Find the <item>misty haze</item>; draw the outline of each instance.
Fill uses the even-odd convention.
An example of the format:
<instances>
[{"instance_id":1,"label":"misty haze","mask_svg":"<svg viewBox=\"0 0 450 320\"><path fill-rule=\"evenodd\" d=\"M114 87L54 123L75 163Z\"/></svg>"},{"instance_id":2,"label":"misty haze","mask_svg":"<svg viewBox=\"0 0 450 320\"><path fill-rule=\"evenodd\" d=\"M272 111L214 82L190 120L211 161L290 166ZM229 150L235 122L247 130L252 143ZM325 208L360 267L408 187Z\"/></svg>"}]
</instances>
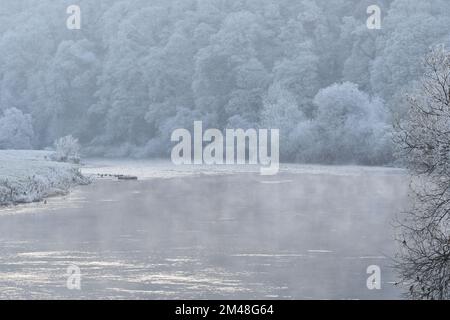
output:
<instances>
[{"instance_id":1,"label":"misty haze","mask_svg":"<svg viewBox=\"0 0 450 320\"><path fill-rule=\"evenodd\" d=\"M450 1L367 0L66 0L2 0L0 7L0 299L450 299L450 190Z\"/></svg>"}]
</instances>

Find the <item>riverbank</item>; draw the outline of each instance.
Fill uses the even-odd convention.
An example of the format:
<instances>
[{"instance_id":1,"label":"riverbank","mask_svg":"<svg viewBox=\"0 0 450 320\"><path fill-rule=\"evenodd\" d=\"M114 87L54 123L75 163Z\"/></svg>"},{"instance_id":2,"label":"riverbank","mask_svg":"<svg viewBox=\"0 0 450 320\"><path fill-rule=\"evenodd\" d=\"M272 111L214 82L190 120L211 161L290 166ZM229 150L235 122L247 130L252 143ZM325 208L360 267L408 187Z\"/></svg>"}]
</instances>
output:
<instances>
[{"instance_id":1,"label":"riverbank","mask_svg":"<svg viewBox=\"0 0 450 320\"><path fill-rule=\"evenodd\" d=\"M89 183L89 179L82 175L80 171L80 166L75 164L52 161L51 158L52 151L22 150L0 150L0 206L23 203L27 203L40 201L47 197L65 194L75 185L85 184Z\"/></svg>"},{"instance_id":2,"label":"riverbank","mask_svg":"<svg viewBox=\"0 0 450 320\"><path fill-rule=\"evenodd\" d=\"M159 178L163 179L199 176L215 176L235 174L259 174L260 170L260 165L174 165L169 159L142 159L138 160L134 159L116 158L90 158L86 159L81 171L84 175L102 177L125 175L130 176L136 176L140 180L145 180ZM406 173L404 169L392 167L376 167L349 165L322 165L306 164L280 163L279 174L299 174L352 176L369 175L375 174L384 175L393 175L397 174L402 175ZM277 175L266 178L278 180Z\"/></svg>"}]
</instances>

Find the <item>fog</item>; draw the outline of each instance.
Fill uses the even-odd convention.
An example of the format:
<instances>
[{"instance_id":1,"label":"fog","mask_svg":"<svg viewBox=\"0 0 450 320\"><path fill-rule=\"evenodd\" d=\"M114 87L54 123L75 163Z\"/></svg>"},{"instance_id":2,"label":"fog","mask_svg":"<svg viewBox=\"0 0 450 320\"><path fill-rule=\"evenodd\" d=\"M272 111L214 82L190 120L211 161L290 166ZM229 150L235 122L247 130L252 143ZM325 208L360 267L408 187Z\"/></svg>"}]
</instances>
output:
<instances>
[{"instance_id":1,"label":"fog","mask_svg":"<svg viewBox=\"0 0 450 320\"><path fill-rule=\"evenodd\" d=\"M393 237L392 218L406 206L407 176L400 170L352 168L329 170L302 167L303 174L283 172L275 177L263 177L256 173L205 174L201 177L186 175L150 178L137 182L104 179L86 187L80 187L64 198L50 198L46 204L36 204L0 210L0 266L0 298L80 298L103 299L107 298L188 299L376 299L401 298L401 290L392 284L398 280L391 266L396 246ZM367 290L367 267L375 264L383 268L381 290ZM81 290L67 290L66 285L66 270L72 263L81 269Z\"/></svg>"},{"instance_id":2,"label":"fog","mask_svg":"<svg viewBox=\"0 0 450 320\"><path fill-rule=\"evenodd\" d=\"M436 171L434 183L448 192L448 101L448 81L450 1L390 0L297 0L2 0L0 8L0 298L94 298L325 299L401 299L403 290L394 285L399 279L392 267L398 243L392 221L414 203L408 195L409 175L402 167L417 175ZM195 137L194 123L201 123L203 132L215 129L214 143L227 132L273 133L264 154L274 160L275 176L259 175L260 166L201 165L201 151L207 140L204 135ZM173 132L182 132L190 138L194 134L176 160L168 161L174 148ZM424 72L423 59L431 51L429 66L440 72L418 92ZM81 272L81 290L70 289L68 265ZM426 114L429 104L444 113L438 127L434 118L410 110L415 106ZM432 298L415 273L407 274L405 280L420 281L415 288ZM381 268L382 278L370 283L370 265ZM401 135L398 123L417 115ZM173 166L193 151L193 163ZM418 103L407 104L406 95L418 93ZM253 152L244 139L241 155ZM235 151L233 147L216 148L222 152ZM370 290L374 283L382 288Z\"/></svg>"},{"instance_id":3,"label":"fog","mask_svg":"<svg viewBox=\"0 0 450 320\"><path fill-rule=\"evenodd\" d=\"M0 122L0 149L49 148L57 138L70 135L80 140L85 155L142 158L167 156L171 150L170 135L175 128L192 128L193 120L202 121L208 128L281 128L281 157L283 161L336 164L349 163L383 165L392 163L391 129L392 117L403 112L402 94L413 87L422 72L421 60L431 46L449 42L450 5L448 1L386 0L377 2L379 11L369 8L371 1L347 0L330 1L320 0L178 0L162 1L78 0L74 10L72 1L3 0L0 12Z\"/></svg>"}]
</instances>

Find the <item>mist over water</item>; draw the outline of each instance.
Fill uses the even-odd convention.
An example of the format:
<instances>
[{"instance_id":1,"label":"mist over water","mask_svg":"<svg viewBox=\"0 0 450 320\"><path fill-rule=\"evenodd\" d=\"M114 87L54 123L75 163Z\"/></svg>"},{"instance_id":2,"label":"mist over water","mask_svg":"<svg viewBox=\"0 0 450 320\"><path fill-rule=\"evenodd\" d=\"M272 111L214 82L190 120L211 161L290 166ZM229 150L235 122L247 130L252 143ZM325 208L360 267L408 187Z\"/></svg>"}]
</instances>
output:
<instances>
[{"instance_id":1,"label":"mist over water","mask_svg":"<svg viewBox=\"0 0 450 320\"><path fill-rule=\"evenodd\" d=\"M446 0L249 0L92 0L63 1L45 0L0 0L0 299L115 298L122 299L221 299L398 299L402 292L410 292L408 298L431 299L448 297L448 245L449 160L450 70L450 1ZM409 234L393 229L394 218L409 209L421 219L412 219L414 232ZM81 271L80 289L69 286L70 270ZM404 263L399 280L391 267L396 253ZM370 270L380 270L381 274L371 279ZM422 230L433 231L424 238L418 237ZM435 253L441 250L440 262L435 264ZM419 225L430 216L432 224ZM404 279L401 289L393 284Z\"/></svg>"},{"instance_id":2,"label":"mist over water","mask_svg":"<svg viewBox=\"0 0 450 320\"><path fill-rule=\"evenodd\" d=\"M92 185L79 188L63 199L54 197L44 203L0 209L0 298L34 298L38 299L71 298L143 298L147 299L188 298L261 299L268 298L309 299L335 298L340 299L401 298L399 290L391 284L397 280L390 267L395 245L393 239L392 218L406 206L407 179L400 170L352 168L346 170L329 167L327 175L322 172L326 167L305 166L302 173L283 172L273 177L264 177L256 173L240 173L145 179L138 181L97 180ZM72 264L79 266L82 274L81 290L67 290L66 285L66 268ZM382 290L368 290L366 286L368 265L379 265L382 270Z\"/></svg>"}]
</instances>

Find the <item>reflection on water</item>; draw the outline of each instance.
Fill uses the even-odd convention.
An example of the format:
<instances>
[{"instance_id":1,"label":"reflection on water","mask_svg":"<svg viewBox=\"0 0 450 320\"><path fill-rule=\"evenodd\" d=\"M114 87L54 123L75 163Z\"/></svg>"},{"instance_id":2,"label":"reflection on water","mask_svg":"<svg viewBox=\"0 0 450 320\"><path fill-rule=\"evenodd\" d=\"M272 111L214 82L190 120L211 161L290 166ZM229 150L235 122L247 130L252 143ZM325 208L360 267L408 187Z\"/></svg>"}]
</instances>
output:
<instances>
[{"instance_id":1,"label":"reflection on water","mask_svg":"<svg viewBox=\"0 0 450 320\"><path fill-rule=\"evenodd\" d=\"M380 169L359 174L293 173L284 172L274 177L264 177L249 173L127 181L99 180L91 185L78 188L68 196L48 199L48 202L0 209L0 299L27 298L41 299L64 298L143 298L147 299L182 298L260 298L293 298L298 299L321 298L400 298L400 291L391 284L396 280L388 259L395 250L390 221L406 202L407 184L403 175ZM382 268L382 290L367 290L366 285L366 268L374 263ZM82 274L81 290L67 290L66 285L66 268L73 264L79 266Z\"/></svg>"}]
</instances>

